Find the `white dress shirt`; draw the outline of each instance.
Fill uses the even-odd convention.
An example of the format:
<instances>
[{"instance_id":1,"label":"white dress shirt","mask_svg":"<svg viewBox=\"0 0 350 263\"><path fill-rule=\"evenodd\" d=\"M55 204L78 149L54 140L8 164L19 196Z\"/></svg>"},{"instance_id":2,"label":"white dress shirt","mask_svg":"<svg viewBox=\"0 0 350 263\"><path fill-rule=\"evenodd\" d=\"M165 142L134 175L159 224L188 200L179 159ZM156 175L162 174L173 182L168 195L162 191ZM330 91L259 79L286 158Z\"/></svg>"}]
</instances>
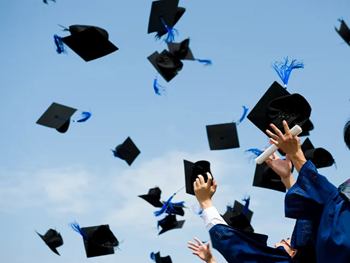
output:
<instances>
[{"instance_id":1,"label":"white dress shirt","mask_svg":"<svg viewBox=\"0 0 350 263\"><path fill-rule=\"evenodd\" d=\"M205 223L205 226L208 231L215 225L220 224L228 225L218 212L216 208L213 206L206 208L202 213L202 217Z\"/></svg>"}]
</instances>

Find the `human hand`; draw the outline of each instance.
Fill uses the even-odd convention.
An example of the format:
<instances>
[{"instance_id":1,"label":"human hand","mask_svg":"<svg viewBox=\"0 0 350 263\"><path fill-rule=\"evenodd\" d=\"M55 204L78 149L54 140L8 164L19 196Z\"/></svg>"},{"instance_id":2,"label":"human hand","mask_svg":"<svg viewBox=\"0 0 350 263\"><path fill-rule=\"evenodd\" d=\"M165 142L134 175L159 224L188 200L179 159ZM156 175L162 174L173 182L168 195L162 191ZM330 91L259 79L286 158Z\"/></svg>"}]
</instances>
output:
<instances>
[{"instance_id":1,"label":"human hand","mask_svg":"<svg viewBox=\"0 0 350 263\"><path fill-rule=\"evenodd\" d=\"M273 134L270 130L266 130L267 134L271 137L270 139L273 144L274 144L284 152L290 156L291 158L301 152L302 153L300 141L299 137L295 136L292 135L290 131L289 127L286 121L283 121L284 131L285 129L285 134L283 135L281 131L273 124L270 124L270 127L274 130L276 134Z\"/></svg>"},{"instance_id":2,"label":"human hand","mask_svg":"<svg viewBox=\"0 0 350 263\"><path fill-rule=\"evenodd\" d=\"M195 238L194 239L198 244L198 245L194 243L189 241L188 244L189 244L188 248L189 248L195 251L195 252L191 253L194 255L197 255L199 258L208 263L214 263L216 262L211 252L210 246L210 242L208 242L205 244L202 243L199 239Z\"/></svg>"},{"instance_id":3,"label":"human hand","mask_svg":"<svg viewBox=\"0 0 350 263\"><path fill-rule=\"evenodd\" d=\"M273 153L273 157L270 156L266 161L265 161L270 168L282 178L280 179L285 179L292 175L292 163L288 154L286 156L286 160L281 159L276 153Z\"/></svg>"},{"instance_id":4,"label":"human hand","mask_svg":"<svg viewBox=\"0 0 350 263\"><path fill-rule=\"evenodd\" d=\"M216 191L217 187L217 184L215 179L213 180L211 174L209 173L207 173L207 178L208 178L207 182L204 181L204 177L202 175L198 175L198 177L194 183L194 185L193 183L195 195L200 204L201 204L206 201L211 200L212 197ZM212 183L213 182L213 185L211 185Z\"/></svg>"}]
</instances>

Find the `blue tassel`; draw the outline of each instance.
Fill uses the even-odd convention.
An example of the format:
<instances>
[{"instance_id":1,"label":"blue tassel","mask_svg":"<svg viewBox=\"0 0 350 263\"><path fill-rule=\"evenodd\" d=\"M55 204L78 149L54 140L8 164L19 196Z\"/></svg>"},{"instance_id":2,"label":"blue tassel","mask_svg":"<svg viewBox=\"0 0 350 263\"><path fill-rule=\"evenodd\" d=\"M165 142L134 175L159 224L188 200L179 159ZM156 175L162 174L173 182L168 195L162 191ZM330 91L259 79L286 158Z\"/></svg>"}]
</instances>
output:
<instances>
[{"instance_id":1,"label":"blue tassel","mask_svg":"<svg viewBox=\"0 0 350 263\"><path fill-rule=\"evenodd\" d=\"M167 43L171 43L174 42L175 38L175 34L177 36L179 35L178 31L174 28L172 28L166 25L163 19L161 17L160 19L161 21L165 27L168 33L167 32L167 37L163 40Z\"/></svg>"},{"instance_id":2,"label":"blue tassel","mask_svg":"<svg viewBox=\"0 0 350 263\"><path fill-rule=\"evenodd\" d=\"M233 212L233 210L234 210L232 206L227 206L227 211L229 211Z\"/></svg>"},{"instance_id":3,"label":"blue tassel","mask_svg":"<svg viewBox=\"0 0 350 263\"><path fill-rule=\"evenodd\" d=\"M161 209L157 211L154 212L154 215L157 216L158 216L162 214L167 211L169 205L171 201L176 194L176 193L170 197L166 202L167 203L164 203Z\"/></svg>"},{"instance_id":4,"label":"blue tassel","mask_svg":"<svg viewBox=\"0 0 350 263\"><path fill-rule=\"evenodd\" d=\"M199 206L199 210L198 215L202 215L203 211L201 207L202 206Z\"/></svg>"},{"instance_id":5,"label":"blue tassel","mask_svg":"<svg viewBox=\"0 0 350 263\"><path fill-rule=\"evenodd\" d=\"M245 201L245 204L243 209L243 213L245 216L248 211L250 200L250 196L247 197L249 198L245 198L241 201Z\"/></svg>"},{"instance_id":6,"label":"blue tassel","mask_svg":"<svg viewBox=\"0 0 350 263\"><path fill-rule=\"evenodd\" d=\"M158 40L162 39L161 38L160 34L161 35L162 34L163 36L165 32L166 34L167 30L166 27L164 30L157 32L156 36L155 34L155 39Z\"/></svg>"},{"instance_id":7,"label":"blue tassel","mask_svg":"<svg viewBox=\"0 0 350 263\"><path fill-rule=\"evenodd\" d=\"M204 64L204 66L212 65L212 61L207 59L194 59L197 61Z\"/></svg>"},{"instance_id":8,"label":"blue tassel","mask_svg":"<svg viewBox=\"0 0 350 263\"><path fill-rule=\"evenodd\" d=\"M242 106L244 111L242 117L240 118L238 122L236 122L236 125L238 125L243 121L247 114L249 109L244 106Z\"/></svg>"},{"instance_id":9,"label":"blue tassel","mask_svg":"<svg viewBox=\"0 0 350 263\"><path fill-rule=\"evenodd\" d=\"M166 94L166 88L162 86L159 83L158 85L157 78L158 80L158 75L157 75L154 80L154 82L153 87L156 94L160 96L163 94L167 95Z\"/></svg>"},{"instance_id":10,"label":"blue tassel","mask_svg":"<svg viewBox=\"0 0 350 263\"><path fill-rule=\"evenodd\" d=\"M81 115L82 115L82 118L78 120L73 120L73 122L84 122L88 120L91 116L92 114L89 112L87 112L83 111Z\"/></svg>"},{"instance_id":11,"label":"blue tassel","mask_svg":"<svg viewBox=\"0 0 350 263\"><path fill-rule=\"evenodd\" d=\"M72 222L74 223L70 223L71 228L78 233L81 234L84 240L87 240L87 236L85 234L82 230L77 222Z\"/></svg>"},{"instance_id":12,"label":"blue tassel","mask_svg":"<svg viewBox=\"0 0 350 263\"><path fill-rule=\"evenodd\" d=\"M304 63L302 62L297 62L297 60L292 60L291 64L288 67L288 58L289 57L285 58L285 62L276 62L271 65L271 69L272 67L277 73L283 82L284 84L285 90L287 87L288 81L291 73L293 69L305 68L304 67Z\"/></svg>"},{"instance_id":13,"label":"blue tassel","mask_svg":"<svg viewBox=\"0 0 350 263\"><path fill-rule=\"evenodd\" d=\"M153 251L150 255L150 257L153 261L157 262L156 261L155 253Z\"/></svg>"},{"instance_id":14,"label":"blue tassel","mask_svg":"<svg viewBox=\"0 0 350 263\"><path fill-rule=\"evenodd\" d=\"M182 202L174 203L169 203L169 205L165 212L166 213L170 215L170 214L175 213L178 211L176 210L175 210L173 206L182 205L186 202L183 201Z\"/></svg>"},{"instance_id":15,"label":"blue tassel","mask_svg":"<svg viewBox=\"0 0 350 263\"><path fill-rule=\"evenodd\" d=\"M114 157L116 157L120 158L120 157L117 152L116 150L112 150L111 148L111 150L113 153Z\"/></svg>"},{"instance_id":16,"label":"blue tassel","mask_svg":"<svg viewBox=\"0 0 350 263\"><path fill-rule=\"evenodd\" d=\"M59 54L63 53L67 53L67 51L65 49L63 41L61 37L55 34L54 36L54 40L56 45L56 52Z\"/></svg>"},{"instance_id":17,"label":"blue tassel","mask_svg":"<svg viewBox=\"0 0 350 263\"><path fill-rule=\"evenodd\" d=\"M249 152L253 154L249 157L249 160L251 160L257 157L261 154L263 153L263 151L257 148L252 148L245 151L245 153L248 153Z\"/></svg>"}]
</instances>

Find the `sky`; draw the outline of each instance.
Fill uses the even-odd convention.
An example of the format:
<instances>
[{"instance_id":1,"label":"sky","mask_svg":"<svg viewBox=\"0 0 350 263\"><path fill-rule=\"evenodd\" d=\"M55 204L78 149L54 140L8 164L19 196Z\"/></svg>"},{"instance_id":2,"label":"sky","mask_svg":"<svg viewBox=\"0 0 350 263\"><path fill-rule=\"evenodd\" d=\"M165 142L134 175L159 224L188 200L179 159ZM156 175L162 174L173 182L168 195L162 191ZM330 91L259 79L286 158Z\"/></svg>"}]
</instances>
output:
<instances>
[{"instance_id":1,"label":"sky","mask_svg":"<svg viewBox=\"0 0 350 263\"><path fill-rule=\"evenodd\" d=\"M312 106L311 120L315 127L310 136L312 143L331 152L338 165L319 170L336 186L348 179L347 166L350 154L343 141L343 127L349 117L348 65L350 50L333 28L341 25L336 19L343 18L350 26L350 2L343 0L280 1L180 0L180 4L187 11L175 27L179 32L176 42L191 38L190 46L196 58L211 59L214 65L206 67L197 62L185 61L183 69L169 84L159 76L159 83L167 88L167 96L157 96L153 90L153 81L156 71L147 59L150 54L167 48L164 42L154 40L154 34L147 34L147 30L151 1L74 0L57 0L46 5L40 0L25 0L9 1L1 0L0 5L1 36L0 63L0 117L1 121L0 160L0 263L47 262L55 263L64 262L76 263L151 262L150 253L160 251L162 256L170 255L173 262L201 262L186 246L195 236L204 241L210 239L202 219L194 212L199 209L196 199L182 191L174 197L175 202L184 201L187 208L184 217L177 220L186 220L183 229L170 231L158 237L153 207L137 196L158 185L162 191L162 200L166 200L175 192L184 186L183 160L195 161L208 160L219 187L212 200L220 213L224 213L227 205L240 200L247 194L251 197L250 208L253 212L252 224L256 232L268 235L270 247L291 235L295 221L284 217L284 193L252 186L255 164L244 151L250 148L265 148L268 138L246 118L238 127L240 148L220 151L210 151L205 126L236 121L241 117L243 105L251 109L274 81L282 82L270 65L285 58L303 60L306 67L292 72L288 86L288 92L302 94ZM108 31L110 39L120 50L97 60L86 62L68 48L68 54L57 55L52 35L69 36L68 32L62 32L58 24L68 27L75 24L100 26ZM86 259L82 238L67 225L75 219L82 227L108 224L118 239L123 242L114 255ZM35 123L53 101L82 111L91 110L92 116L86 123L71 123L67 133L61 134L52 129ZM113 157L111 150L124 141L129 135L142 152L130 167L123 161ZM34 231L44 234L50 227L61 233L65 244L57 249L61 256L52 253ZM218 262L226 262L219 253L213 250Z\"/></svg>"}]
</instances>

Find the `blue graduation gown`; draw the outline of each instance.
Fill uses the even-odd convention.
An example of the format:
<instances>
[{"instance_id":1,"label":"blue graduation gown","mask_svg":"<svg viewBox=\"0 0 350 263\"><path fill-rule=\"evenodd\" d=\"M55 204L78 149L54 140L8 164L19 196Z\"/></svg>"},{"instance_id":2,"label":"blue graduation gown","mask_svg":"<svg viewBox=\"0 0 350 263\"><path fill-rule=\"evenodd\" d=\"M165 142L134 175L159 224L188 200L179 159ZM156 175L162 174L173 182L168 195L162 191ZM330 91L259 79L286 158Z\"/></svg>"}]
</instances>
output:
<instances>
[{"instance_id":1,"label":"blue graduation gown","mask_svg":"<svg viewBox=\"0 0 350 263\"><path fill-rule=\"evenodd\" d=\"M296 220L296 222L293 233L291 239L291 246L301 252L300 262L316 263L316 241L318 228L318 224L311 221L305 220Z\"/></svg>"},{"instance_id":2,"label":"blue graduation gown","mask_svg":"<svg viewBox=\"0 0 350 263\"><path fill-rule=\"evenodd\" d=\"M283 247L277 248L268 247L266 243L268 236L254 233L243 233L227 225L220 225L220 224L212 227L209 232L211 239L213 248L219 251L224 258L230 263L296 263L297 261L293 260L285 250Z\"/></svg>"},{"instance_id":3,"label":"blue graduation gown","mask_svg":"<svg viewBox=\"0 0 350 263\"><path fill-rule=\"evenodd\" d=\"M341 263L350 263L350 202L339 193L337 188L333 185L323 176L318 173L316 168L311 161L307 161L303 166L299 173L297 181L287 193L285 199L285 216L291 218L311 221L315 224L319 224L317 233L316 244L316 258L318 263L328 263L332 262Z\"/></svg>"}]
</instances>

